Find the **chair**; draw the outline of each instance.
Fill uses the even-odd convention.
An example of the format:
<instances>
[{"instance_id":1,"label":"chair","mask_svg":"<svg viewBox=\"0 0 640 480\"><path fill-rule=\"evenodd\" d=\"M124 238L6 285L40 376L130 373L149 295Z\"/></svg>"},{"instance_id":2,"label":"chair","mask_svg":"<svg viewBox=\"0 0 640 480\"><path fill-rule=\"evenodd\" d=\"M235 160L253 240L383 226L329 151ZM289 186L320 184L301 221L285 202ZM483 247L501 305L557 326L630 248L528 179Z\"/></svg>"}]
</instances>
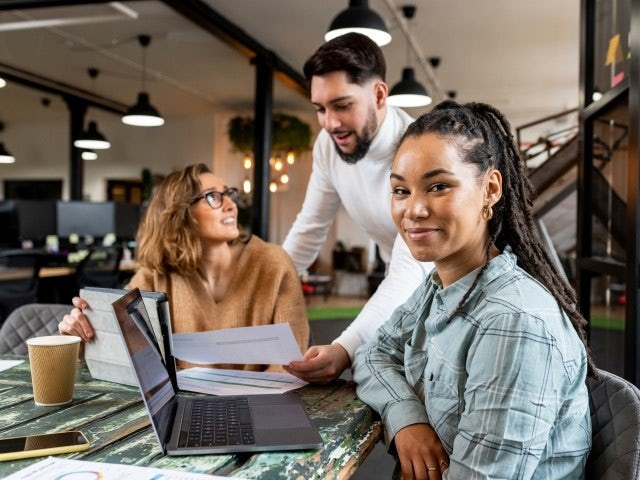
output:
<instances>
[{"instance_id":1,"label":"chair","mask_svg":"<svg viewBox=\"0 0 640 480\"><path fill-rule=\"evenodd\" d=\"M27 355L26 339L37 336L43 336L47 335L58 334L58 323L66 313L69 313L72 307L71 305L54 304L45 304L29 303L16 308L8 317L0 328L0 354L5 354L9 353L21 355Z\"/></svg>"},{"instance_id":2,"label":"chair","mask_svg":"<svg viewBox=\"0 0 640 480\"><path fill-rule=\"evenodd\" d=\"M79 288L89 286L93 286L109 288L120 288L120 263L123 253L122 247L119 245L111 246L97 246L92 248L89 253L77 266L77 276Z\"/></svg>"},{"instance_id":3,"label":"chair","mask_svg":"<svg viewBox=\"0 0 640 480\"><path fill-rule=\"evenodd\" d=\"M586 468L586 480L627 480L640 478L640 390L631 383L609 372L598 370L599 379L588 378L587 383L589 393L592 428L592 449L588 458Z\"/></svg>"},{"instance_id":4,"label":"chair","mask_svg":"<svg viewBox=\"0 0 640 480\"><path fill-rule=\"evenodd\" d=\"M36 251L16 250L5 250L0 252L0 324L16 308L24 304L37 302L38 297L39 273L43 257L42 253Z\"/></svg>"}]
</instances>

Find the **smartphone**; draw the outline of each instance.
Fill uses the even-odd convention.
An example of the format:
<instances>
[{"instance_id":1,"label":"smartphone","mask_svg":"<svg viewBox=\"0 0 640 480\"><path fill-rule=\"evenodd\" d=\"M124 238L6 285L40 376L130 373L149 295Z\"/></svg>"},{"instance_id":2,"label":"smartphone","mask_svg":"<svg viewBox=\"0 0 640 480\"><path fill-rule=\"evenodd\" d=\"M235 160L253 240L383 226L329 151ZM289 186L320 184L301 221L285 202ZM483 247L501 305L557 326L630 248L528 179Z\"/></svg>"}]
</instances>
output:
<instances>
[{"instance_id":1,"label":"smartphone","mask_svg":"<svg viewBox=\"0 0 640 480\"><path fill-rule=\"evenodd\" d=\"M0 461L12 460L33 457L75 452L86 450L90 447L90 443L83 433L79 431L64 432L7 438L0 438Z\"/></svg>"}]
</instances>

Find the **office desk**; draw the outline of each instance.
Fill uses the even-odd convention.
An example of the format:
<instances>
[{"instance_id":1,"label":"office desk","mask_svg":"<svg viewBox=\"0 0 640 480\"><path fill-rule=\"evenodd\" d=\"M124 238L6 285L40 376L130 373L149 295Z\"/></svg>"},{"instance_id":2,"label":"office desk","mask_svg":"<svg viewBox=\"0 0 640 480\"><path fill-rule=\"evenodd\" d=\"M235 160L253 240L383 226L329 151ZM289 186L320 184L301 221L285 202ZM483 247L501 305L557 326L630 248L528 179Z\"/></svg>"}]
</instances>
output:
<instances>
[{"instance_id":1,"label":"office desk","mask_svg":"<svg viewBox=\"0 0 640 480\"><path fill-rule=\"evenodd\" d=\"M48 267L41 267L39 273L39 277L42 278L61 277L75 275L76 271L76 265L70 265L72 264L64 266ZM138 268L138 264L134 262L122 262L119 267L121 272L135 273Z\"/></svg>"},{"instance_id":2,"label":"office desk","mask_svg":"<svg viewBox=\"0 0 640 480\"><path fill-rule=\"evenodd\" d=\"M72 404L58 407L37 407L33 401L28 360L18 366L0 373L0 436L5 437L64 430L83 430L92 444L90 451L66 455L71 458L114 463L122 463L252 479L347 479L353 474L381 437L382 429L381 424L370 408L356 398L353 383L343 381L324 386L308 386L298 390L304 400L308 413L319 429L325 446L317 450L253 454L170 457L161 454L137 389L112 383L93 380L85 366L80 370ZM0 479L40 459L36 458L10 462L0 462ZM0 359L24 358L4 354Z\"/></svg>"}]
</instances>

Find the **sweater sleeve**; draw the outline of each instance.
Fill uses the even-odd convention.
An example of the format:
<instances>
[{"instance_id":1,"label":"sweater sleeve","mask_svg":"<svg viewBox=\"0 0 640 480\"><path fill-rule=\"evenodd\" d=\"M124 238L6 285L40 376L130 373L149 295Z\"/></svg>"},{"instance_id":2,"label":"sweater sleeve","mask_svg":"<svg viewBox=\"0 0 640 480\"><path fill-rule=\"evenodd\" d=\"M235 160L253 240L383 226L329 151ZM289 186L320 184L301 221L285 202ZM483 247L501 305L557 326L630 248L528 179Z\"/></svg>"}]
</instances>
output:
<instances>
[{"instance_id":1,"label":"sweater sleeve","mask_svg":"<svg viewBox=\"0 0 640 480\"><path fill-rule=\"evenodd\" d=\"M283 247L292 259L298 273L302 273L313 263L326 239L327 235L341 202L338 194L333 186L329 176L328 168L325 156L320 146L320 136L314 145L313 154L313 167L306 191L305 197L302 207L284 241Z\"/></svg>"}]
</instances>

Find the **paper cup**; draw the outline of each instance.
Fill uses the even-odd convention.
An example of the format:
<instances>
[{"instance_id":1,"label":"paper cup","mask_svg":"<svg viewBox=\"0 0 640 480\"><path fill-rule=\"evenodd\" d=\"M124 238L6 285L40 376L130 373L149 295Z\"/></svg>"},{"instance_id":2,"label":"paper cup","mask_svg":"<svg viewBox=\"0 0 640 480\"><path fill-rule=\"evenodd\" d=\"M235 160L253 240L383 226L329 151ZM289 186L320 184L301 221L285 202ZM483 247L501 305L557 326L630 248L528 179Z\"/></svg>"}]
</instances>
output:
<instances>
[{"instance_id":1,"label":"paper cup","mask_svg":"<svg viewBox=\"0 0 640 480\"><path fill-rule=\"evenodd\" d=\"M81 338L76 336L55 335L30 338L26 341L28 348L35 405L46 406L62 405L68 403L72 400L77 368L79 350Z\"/></svg>"}]
</instances>

